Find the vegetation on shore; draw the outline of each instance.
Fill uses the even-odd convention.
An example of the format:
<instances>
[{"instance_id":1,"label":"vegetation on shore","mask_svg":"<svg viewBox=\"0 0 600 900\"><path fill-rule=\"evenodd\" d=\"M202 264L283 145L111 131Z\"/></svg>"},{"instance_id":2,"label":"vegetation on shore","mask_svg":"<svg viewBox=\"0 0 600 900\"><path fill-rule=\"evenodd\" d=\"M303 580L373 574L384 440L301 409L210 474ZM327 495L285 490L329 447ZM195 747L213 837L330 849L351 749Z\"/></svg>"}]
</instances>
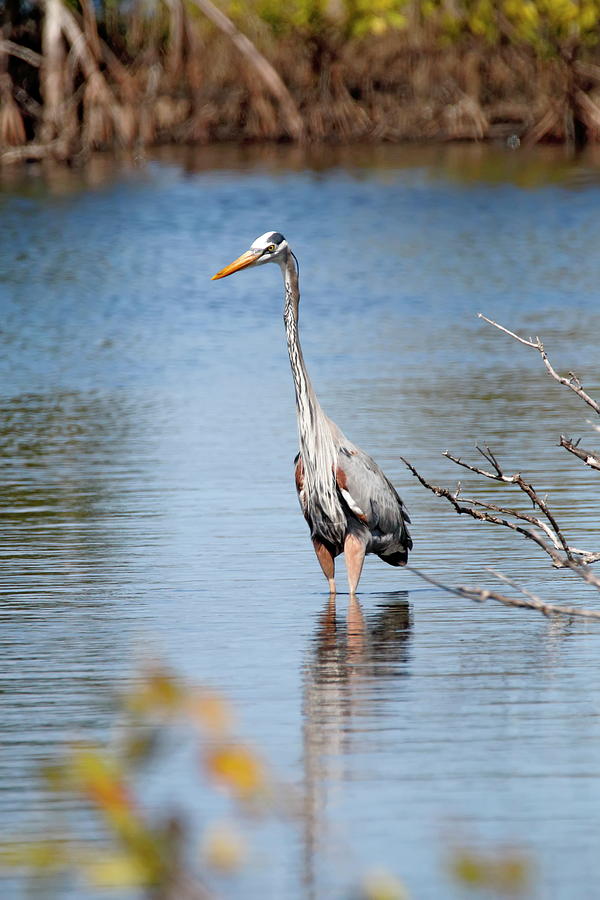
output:
<instances>
[{"instance_id":1,"label":"vegetation on shore","mask_svg":"<svg viewBox=\"0 0 600 900\"><path fill-rule=\"evenodd\" d=\"M15 0L3 0L4 23L0 43L0 158L6 162L50 156L66 160L98 148L145 146L163 142L202 143L223 140L284 140L307 141L498 139L553 140L576 144L600 139L600 0L291 0L287 4L271 0L185 0L121 3L116 0L43 0L33 5Z\"/></svg>"}]
</instances>

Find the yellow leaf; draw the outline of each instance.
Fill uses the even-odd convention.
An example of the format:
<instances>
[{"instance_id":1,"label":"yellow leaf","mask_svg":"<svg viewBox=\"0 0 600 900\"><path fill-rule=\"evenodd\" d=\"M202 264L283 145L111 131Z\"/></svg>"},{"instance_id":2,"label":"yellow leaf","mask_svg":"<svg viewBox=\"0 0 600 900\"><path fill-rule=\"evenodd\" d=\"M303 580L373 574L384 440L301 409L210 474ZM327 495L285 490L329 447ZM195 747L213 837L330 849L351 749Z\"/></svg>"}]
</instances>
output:
<instances>
[{"instance_id":1,"label":"yellow leaf","mask_svg":"<svg viewBox=\"0 0 600 900\"><path fill-rule=\"evenodd\" d=\"M368 874L362 886L361 900L408 900L408 894L405 888L398 879L388 872L384 870L375 870Z\"/></svg>"},{"instance_id":2,"label":"yellow leaf","mask_svg":"<svg viewBox=\"0 0 600 900\"><path fill-rule=\"evenodd\" d=\"M207 769L216 779L221 781L242 799L249 799L263 792L266 786L266 778L264 768L261 762L249 748L240 744L222 745L208 751L206 758Z\"/></svg>"},{"instance_id":3,"label":"yellow leaf","mask_svg":"<svg viewBox=\"0 0 600 900\"><path fill-rule=\"evenodd\" d=\"M100 887L135 887L153 883L154 872L141 864L139 860L132 856L115 854L110 856L100 857L89 862L84 868L84 874L91 883Z\"/></svg>"},{"instance_id":4,"label":"yellow leaf","mask_svg":"<svg viewBox=\"0 0 600 900\"><path fill-rule=\"evenodd\" d=\"M463 850L456 853L451 862L451 871L458 882L475 887L507 892L519 891L525 888L530 876L530 865L527 859L518 853L508 852L504 854L492 856L467 850Z\"/></svg>"},{"instance_id":5,"label":"yellow leaf","mask_svg":"<svg viewBox=\"0 0 600 900\"><path fill-rule=\"evenodd\" d=\"M75 750L72 757L73 773L79 781L83 790L97 805L106 810L114 812L121 811L130 811L133 807L133 801L126 786L120 769L113 761L101 752L91 748Z\"/></svg>"},{"instance_id":6,"label":"yellow leaf","mask_svg":"<svg viewBox=\"0 0 600 900\"><path fill-rule=\"evenodd\" d=\"M40 840L38 841L20 841L8 842L0 844L0 868L30 868L37 872L67 868L73 863L74 854L65 842L57 840Z\"/></svg>"}]
</instances>

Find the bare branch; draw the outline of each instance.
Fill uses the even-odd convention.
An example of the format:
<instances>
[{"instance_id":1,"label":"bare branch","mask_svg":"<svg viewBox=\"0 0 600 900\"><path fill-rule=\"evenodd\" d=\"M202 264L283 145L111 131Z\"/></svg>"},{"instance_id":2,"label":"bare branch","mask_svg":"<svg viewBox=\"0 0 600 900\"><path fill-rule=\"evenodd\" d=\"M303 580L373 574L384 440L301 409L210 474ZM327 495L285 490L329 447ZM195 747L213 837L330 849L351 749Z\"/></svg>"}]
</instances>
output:
<instances>
[{"instance_id":1,"label":"bare branch","mask_svg":"<svg viewBox=\"0 0 600 900\"><path fill-rule=\"evenodd\" d=\"M465 463L445 450L444 455L452 461L461 466L486 477L503 483L514 484L529 497L533 506L539 509L549 522L553 535L549 533L547 528L537 517L532 523L542 528L549 536L556 547L560 546L569 557L571 552L554 516L548 507L545 499L541 498L532 485L524 480L519 472L513 475L506 475L501 468L495 456L488 446L484 449L477 447L478 452L495 468L496 475ZM512 514L522 518L527 518L508 509L498 508L498 511ZM532 522L531 518L526 520Z\"/></svg>"},{"instance_id":2,"label":"bare branch","mask_svg":"<svg viewBox=\"0 0 600 900\"><path fill-rule=\"evenodd\" d=\"M537 349L541 356L548 373L559 383L569 388L575 393L598 414L600 415L600 404L591 398L583 389L577 376L570 372L568 378L559 375L555 370L549 361L543 345L539 338L527 340L519 336L480 313L477 316L507 334L521 343L532 348Z\"/></svg>"},{"instance_id":3,"label":"bare branch","mask_svg":"<svg viewBox=\"0 0 600 900\"><path fill-rule=\"evenodd\" d=\"M489 469L470 464L446 451L444 455L457 465L487 479L504 484L515 485L528 497L535 511L539 510L546 521L534 514L498 505L489 501L463 497L460 482L454 492L440 486L431 484L405 458L401 460L423 486L436 495L447 500L458 514L467 514L476 520L505 527L536 543L551 559L555 567L568 569L587 584L600 591L600 578L590 570L590 563L600 560L600 553L592 553L569 546L554 515L548 506L546 496L540 496L533 486L518 473L507 475L490 447L478 447L477 451L489 465ZM534 609L546 615L562 615L600 620L600 611L548 603L516 581L493 569L488 570L498 579L509 585L522 596L513 597L488 589L462 585L451 587L413 568L408 568L426 581L451 593L478 602L492 599L505 605ZM571 372L567 379L557 374L549 361L539 337L527 340L483 315L478 316L521 343L538 350L548 373L558 382L570 388L596 412L600 414L600 405L584 391L578 378ZM579 448L579 441L574 442L562 435L559 444L594 469L600 470L600 454Z\"/></svg>"},{"instance_id":4,"label":"bare branch","mask_svg":"<svg viewBox=\"0 0 600 900\"><path fill-rule=\"evenodd\" d=\"M539 518L530 514L508 507L502 507L496 504L471 498L465 498L465 501L475 506L510 515L516 518L529 523L543 530L557 550L564 549L554 530ZM571 555L574 551L569 546L568 551Z\"/></svg>"},{"instance_id":5,"label":"bare branch","mask_svg":"<svg viewBox=\"0 0 600 900\"><path fill-rule=\"evenodd\" d=\"M61 28L71 47L71 51L77 59L87 80L94 80L96 88L103 101L110 105L114 102L113 94L99 68L96 60L84 33L80 27L75 16L64 6L60 6Z\"/></svg>"},{"instance_id":6,"label":"bare branch","mask_svg":"<svg viewBox=\"0 0 600 900\"><path fill-rule=\"evenodd\" d=\"M456 457L448 451L444 451L443 455L458 465L484 477L495 480L502 481L512 482L514 476L503 476L498 470L494 463L492 464L496 470L496 473L490 472L465 462L460 457ZM482 451L480 447L476 447L477 451L481 453L489 462L490 458Z\"/></svg>"},{"instance_id":7,"label":"bare branch","mask_svg":"<svg viewBox=\"0 0 600 900\"><path fill-rule=\"evenodd\" d=\"M580 560L581 565L587 566L600 560L600 552L593 552L582 550L571 546L571 551L576 560L576 566Z\"/></svg>"},{"instance_id":8,"label":"bare branch","mask_svg":"<svg viewBox=\"0 0 600 900\"><path fill-rule=\"evenodd\" d=\"M430 484L406 458L400 457L402 461L423 486L436 495L448 500L458 514L466 514L477 520L505 527L517 532L535 543L551 558L553 566L557 568L569 568L586 582L600 588L600 579L587 568L590 564L600 561L600 552L591 552L570 546L566 541L552 515L546 512L550 526L537 517L511 508L500 506L490 502L462 496L460 482L454 492L440 486ZM526 528L510 520L507 515L528 523L536 528ZM541 510L547 511L546 505L537 494L536 504ZM550 544L534 529L539 528L549 538ZM490 510L485 512L479 510Z\"/></svg>"},{"instance_id":9,"label":"bare branch","mask_svg":"<svg viewBox=\"0 0 600 900\"><path fill-rule=\"evenodd\" d=\"M425 581L447 592L473 601L482 603L488 600L493 600L507 606L533 609L547 616L560 615L590 619L600 620L600 611L568 606L547 603L499 573L492 571L495 576L500 578L513 586L522 593L525 597L513 597L483 588L460 585L455 587L447 585L415 568L409 565L407 569Z\"/></svg>"},{"instance_id":10,"label":"bare branch","mask_svg":"<svg viewBox=\"0 0 600 900\"><path fill-rule=\"evenodd\" d=\"M17 163L26 160L40 160L49 157L54 157L60 159L65 159L68 154L68 144L64 140L58 139L47 143L39 144L32 143L19 147L14 147L0 153L0 165Z\"/></svg>"},{"instance_id":11,"label":"bare branch","mask_svg":"<svg viewBox=\"0 0 600 900\"><path fill-rule=\"evenodd\" d=\"M491 450L487 445L484 452L478 445L476 448L481 455L489 462L490 462L495 470L499 476L502 476L502 472L495 456Z\"/></svg>"},{"instance_id":12,"label":"bare branch","mask_svg":"<svg viewBox=\"0 0 600 900\"><path fill-rule=\"evenodd\" d=\"M580 459L588 466L595 469L600 470L600 455L592 451L588 451L578 447L578 441L574 443L563 435L560 435L560 446Z\"/></svg>"},{"instance_id":13,"label":"bare branch","mask_svg":"<svg viewBox=\"0 0 600 900\"><path fill-rule=\"evenodd\" d=\"M538 338L534 341L531 339L527 339L523 338L501 325L490 319L481 313L478 313L478 317L483 319L487 322L523 344L539 350L540 348L540 343Z\"/></svg>"},{"instance_id":14,"label":"bare branch","mask_svg":"<svg viewBox=\"0 0 600 900\"><path fill-rule=\"evenodd\" d=\"M28 48L9 40L0 40L0 53L6 53L22 60L28 63L35 68L39 68L42 64L43 59L42 55Z\"/></svg>"},{"instance_id":15,"label":"bare branch","mask_svg":"<svg viewBox=\"0 0 600 900\"><path fill-rule=\"evenodd\" d=\"M571 567L581 578L592 586L600 588L600 579L584 565L573 564ZM524 594L537 600L541 599L513 580L501 573L491 567L487 567L487 571L491 572L494 576L504 581L517 589Z\"/></svg>"},{"instance_id":16,"label":"bare branch","mask_svg":"<svg viewBox=\"0 0 600 900\"><path fill-rule=\"evenodd\" d=\"M492 567L486 567L486 571L490 572L494 577L508 584L537 604L541 603L544 604L540 597L517 582Z\"/></svg>"},{"instance_id":17,"label":"bare branch","mask_svg":"<svg viewBox=\"0 0 600 900\"><path fill-rule=\"evenodd\" d=\"M531 529L523 527L500 516L493 515L487 512L482 512L470 506L463 505L467 503L477 504L465 497L463 503L459 503L458 498L459 494L458 490L454 493L445 488L431 484L404 458L400 457L403 462L424 487L436 495L448 500L458 514L466 514L477 520L506 527L521 534L528 539L533 541L550 556L557 567L564 567L565 560L561 553L548 543L537 533ZM511 511L500 507L499 512L510 516Z\"/></svg>"}]
</instances>

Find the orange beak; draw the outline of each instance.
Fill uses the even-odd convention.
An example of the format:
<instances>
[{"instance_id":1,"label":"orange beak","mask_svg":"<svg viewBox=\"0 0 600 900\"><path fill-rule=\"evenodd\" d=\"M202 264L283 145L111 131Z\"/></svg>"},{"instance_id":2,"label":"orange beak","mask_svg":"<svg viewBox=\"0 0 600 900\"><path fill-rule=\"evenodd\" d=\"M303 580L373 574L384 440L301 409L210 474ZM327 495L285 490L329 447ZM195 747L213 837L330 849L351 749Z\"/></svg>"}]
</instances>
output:
<instances>
[{"instance_id":1,"label":"orange beak","mask_svg":"<svg viewBox=\"0 0 600 900\"><path fill-rule=\"evenodd\" d=\"M262 251L250 250L244 253L234 261L212 276L211 280L216 280L225 277L251 265L254 262L262 255Z\"/></svg>"}]
</instances>

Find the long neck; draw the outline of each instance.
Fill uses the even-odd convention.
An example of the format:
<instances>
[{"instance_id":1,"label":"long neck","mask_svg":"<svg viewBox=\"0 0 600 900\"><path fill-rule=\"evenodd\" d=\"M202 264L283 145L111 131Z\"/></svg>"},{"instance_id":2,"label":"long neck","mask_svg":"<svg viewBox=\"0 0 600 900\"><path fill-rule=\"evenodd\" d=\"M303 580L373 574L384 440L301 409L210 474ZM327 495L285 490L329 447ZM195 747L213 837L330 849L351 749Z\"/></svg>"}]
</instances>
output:
<instances>
[{"instance_id":1,"label":"long neck","mask_svg":"<svg viewBox=\"0 0 600 900\"><path fill-rule=\"evenodd\" d=\"M311 383L306 367L300 343L298 328L298 312L300 297L298 271L293 254L288 250L286 259L281 264L285 287L284 318L288 350L295 390L298 424L301 442L303 435L307 435L317 424L317 419L324 415Z\"/></svg>"},{"instance_id":2,"label":"long neck","mask_svg":"<svg viewBox=\"0 0 600 900\"><path fill-rule=\"evenodd\" d=\"M284 317L288 350L295 390L299 440L304 472L304 490L308 511L314 531L336 543L340 538L340 529L343 525L344 517L337 494L336 483L337 449L334 442L330 423L320 405L307 372L298 334L298 310L300 297L298 271L293 254L289 250L281 265L285 288Z\"/></svg>"}]
</instances>

